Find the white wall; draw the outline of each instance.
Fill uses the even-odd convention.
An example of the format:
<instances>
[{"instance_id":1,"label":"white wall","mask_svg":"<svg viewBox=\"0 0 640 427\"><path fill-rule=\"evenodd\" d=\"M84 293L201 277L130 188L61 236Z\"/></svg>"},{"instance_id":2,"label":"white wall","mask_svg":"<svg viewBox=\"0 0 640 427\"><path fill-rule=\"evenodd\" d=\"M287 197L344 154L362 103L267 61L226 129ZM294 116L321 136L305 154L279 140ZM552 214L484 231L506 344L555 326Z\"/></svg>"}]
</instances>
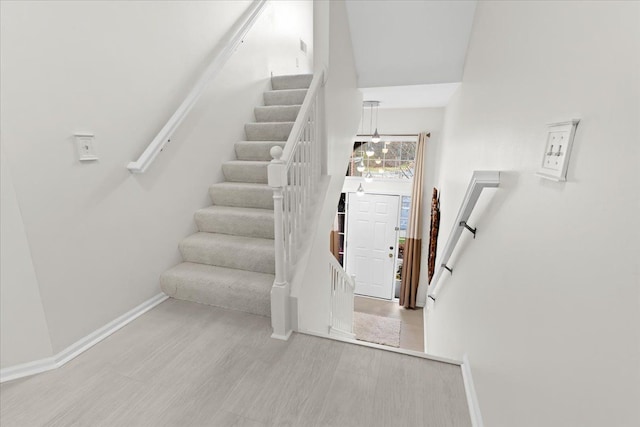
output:
<instances>
[{"instance_id":1,"label":"white wall","mask_svg":"<svg viewBox=\"0 0 640 427\"><path fill-rule=\"evenodd\" d=\"M58 351L160 292L157 278L165 270L179 262L178 242L196 229L192 219L195 209L211 204L207 194L208 185L223 179L219 164L233 157L233 143L244 138L243 124L253 120L253 107L262 103L262 91L269 88L269 74L310 72L312 63L312 2L272 2L164 151L145 175L130 175L125 166L137 158L174 111L206 65L218 41L251 2L244 1L188 2L1 2L1 123L3 144L31 252L54 352ZM83 165L77 162L71 135L76 131L94 132L99 161ZM299 51L300 37L310 45L308 57Z\"/></svg>"},{"instance_id":2,"label":"white wall","mask_svg":"<svg viewBox=\"0 0 640 427\"><path fill-rule=\"evenodd\" d=\"M316 27L315 38L329 39L328 59L318 59L329 64L327 83L325 89L325 105L327 125L328 161L327 170L330 180L329 185L319 218L310 253L310 260L305 277L305 282L297 294L299 306L298 329L322 333L328 333L329 319L329 297L330 287L328 263L329 249L329 236L344 178L344 174L349 161L349 156L359 121L362 98L357 88L355 67L344 0L314 1L315 23Z\"/></svg>"},{"instance_id":3,"label":"white wall","mask_svg":"<svg viewBox=\"0 0 640 427\"><path fill-rule=\"evenodd\" d=\"M473 169L503 170L500 188L485 195L470 222L479 229L476 241L463 234L462 248L453 258L454 275L446 275L435 307L429 307L426 325L428 352L458 359L467 351L471 362L480 405L486 426L581 426L640 426L639 406L640 396L640 313L639 300L640 230L636 225L640 216L640 106L640 2L479 2L461 89L447 108L440 175L442 223L440 241L444 245ZM582 119L577 131L566 183L551 182L535 176L544 149L546 124L576 117Z\"/></svg>"},{"instance_id":4,"label":"white wall","mask_svg":"<svg viewBox=\"0 0 640 427\"><path fill-rule=\"evenodd\" d=\"M0 232L2 237L0 252L0 367L3 368L47 357L53 354L47 325L42 305L36 276L33 266L30 252L9 169L3 152L0 157L1 186L0 199Z\"/></svg>"}]
</instances>

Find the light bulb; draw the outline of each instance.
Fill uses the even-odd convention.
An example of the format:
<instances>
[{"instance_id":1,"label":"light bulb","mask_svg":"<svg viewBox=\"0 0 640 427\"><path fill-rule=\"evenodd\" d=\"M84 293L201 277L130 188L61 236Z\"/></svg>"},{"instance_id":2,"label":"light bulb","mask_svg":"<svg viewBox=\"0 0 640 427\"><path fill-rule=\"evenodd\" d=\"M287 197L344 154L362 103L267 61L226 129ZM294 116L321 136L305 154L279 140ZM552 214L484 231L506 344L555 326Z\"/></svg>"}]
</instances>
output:
<instances>
[{"instance_id":1,"label":"light bulb","mask_svg":"<svg viewBox=\"0 0 640 427\"><path fill-rule=\"evenodd\" d=\"M375 161L375 163L379 165L380 163L381 165L382 161L380 158L376 158Z\"/></svg>"},{"instance_id":2,"label":"light bulb","mask_svg":"<svg viewBox=\"0 0 640 427\"><path fill-rule=\"evenodd\" d=\"M378 132L377 128L376 127L374 134L372 136L371 141L374 143L378 143L381 139L381 138Z\"/></svg>"},{"instance_id":3,"label":"light bulb","mask_svg":"<svg viewBox=\"0 0 640 427\"><path fill-rule=\"evenodd\" d=\"M365 152L368 157L369 155L369 157L374 155L375 153L375 152L372 148L368 147L370 148L367 148L366 152Z\"/></svg>"},{"instance_id":4,"label":"light bulb","mask_svg":"<svg viewBox=\"0 0 640 427\"><path fill-rule=\"evenodd\" d=\"M357 171L361 173L365 170L365 166L363 162L363 160L361 160L358 164L356 168Z\"/></svg>"},{"instance_id":5,"label":"light bulb","mask_svg":"<svg viewBox=\"0 0 640 427\"><path fill-rule=\"evenodd\" d=\"M365 182L369 183L373 181L373 177L370 171L366 174L366 175L364 179L365 181Z\"/></svg>"},{"instance_id":6,"label":"light bulb","mask_svg":"<svg viewBox=\"0 0 640 427\"><path fill-rule=\"evenodd\" d=\"M360 184L356 192L357 196L361 196L365 194L365 192L362 186L362 184Z\"/></svg>"}]
</instances>

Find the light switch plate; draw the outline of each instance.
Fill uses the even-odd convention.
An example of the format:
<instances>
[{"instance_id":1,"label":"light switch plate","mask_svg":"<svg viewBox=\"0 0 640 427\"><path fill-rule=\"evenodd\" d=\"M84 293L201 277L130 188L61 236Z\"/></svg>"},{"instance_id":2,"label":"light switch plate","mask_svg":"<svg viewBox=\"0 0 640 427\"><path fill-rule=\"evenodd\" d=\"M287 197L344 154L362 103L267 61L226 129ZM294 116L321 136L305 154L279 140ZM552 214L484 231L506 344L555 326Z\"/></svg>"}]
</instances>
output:
<instances>
[{"instance_id":1,"label":"light switch plate","mask_svg":"<svg viewBox=\"0 0 640 427\"><path fill-rule=\"evenodd\" d=\"M75 140L78 156L79 161L94 161L99 159L95 151L94 146L94 134L74 134Z\"/></svg>"},{"instance_id":2,"label":"light switch plate","mask_svg":"<svg viewBox=\"0 0 640 427\"><path fill-rule=\"evenodd\" d=\"M545 148L542 158L542 163L540 168L536 175L555 181L566 181L566 175L572 146L576 129L579 119L573 119L569 121L549 124L548 127Z\"/></svg>"}]
</instances>

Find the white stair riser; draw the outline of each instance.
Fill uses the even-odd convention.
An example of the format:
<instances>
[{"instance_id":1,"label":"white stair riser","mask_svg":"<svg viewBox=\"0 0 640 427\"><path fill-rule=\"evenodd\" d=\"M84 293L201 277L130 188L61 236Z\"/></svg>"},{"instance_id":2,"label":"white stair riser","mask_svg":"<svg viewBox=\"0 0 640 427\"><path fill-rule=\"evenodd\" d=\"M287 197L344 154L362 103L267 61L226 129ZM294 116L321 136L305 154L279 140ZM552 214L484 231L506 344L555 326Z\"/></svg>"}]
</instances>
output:
<instances>
[{"instance_id":1,"label":"white stair riser","mask_svg":"<svg viewBox=\"0 0 640 427\"><path fill-rule=\"evenodd\" d=\"M190 262L243 270L271 274L275 274L275 258L273 241L255 242L259 245L246 244L244 239L236 236L236 239L210 238L214 236L221 237L225 235L217 235L205 236L211 233L197 233L182 240L179 246L180 251L184 260Z\"/></svg>"},{"instance_id":2,"label":"white stair riser","mask_svg":"<svg viewBox=\"0 0 640 427\"><path fill-rule=\"evenodd\" d=\"M195 220L199 231L234 235L259 238L270 239L274 239L274 221L273 212L269 215L247 215L228 213L212 213L203 209L195 212Z\"/></svg>"},{"instance_id":3,"label":"white stair riser","mask_svg":"<svg viewBox=\"0 0 640 427\"><path fill-rule=\"evenodd\" d=\"M306 88L310 86L313 76L312 74L302 74L304 75L281 76L275 76L271 78L272 88L275 90Z\"/></svg>"},{"instance_id":4,"label":"white stair riser","mask_svg":"<svg viewBox=\"0 0 640 427\"><path fill-rule=\"evenodd\" d=\"M215 205L241 207L267 209L273 210L273 192L268 186L260 187L248 187L250 188L228 186L224 185L212 185L209 189L209 195Z\"/></svg>"},{"instance_id":5,"label":"white stair riser","mask_svg":"<svg viewBox=\"0 0 640 427\"><path fill-rule=\"evenodd\" d=\"M281 90L269 91L264 93L264 100L266 106L278 105L302 105L305 96L307 91L306 89L293 89L291 90Z\"/></svg>"},{"instance_id":6,"label":"white stair riser","mask_svg":"<svg viewBox=\"0 0 640 427\"><path fill-rule=\"evenodd\" d=\"M255 117L257 122L294 122L300 109L300 105L292 105L290 106L271 106L257 107L254 109Z\"/></svg>"},{"instance_id":7,"label":"white stair riser","mask_svg":"<svg viewBox=\"0 0 640 427\"><path fill-rule=\"evenodd\" d=\"M273 275L233 270L186 262L181 264L162 274L160 281L162 291L171 297L265 316L270 316L270 292L275 277Z\"/></svg>"},{"instance_id":8,"label":"white stair riser","mask_svg":"<svg viewBox=\"0 0 640 427\"><path fill-rule=\"evenodd\" d=\"M277 146L284 147L285 142L267 141L240 141L235 144L235 151L237 160L258 161L271 161L272 157L270 151L273 146Z\"/></svg>"},{"instance_id":9,"label":"white stair riser","mask_svg":"<svg viewBox=\"0 0 640 427\"><path fill-rule=\"evenodd\" d=\"M252 141L286 141L288 138L293 126L293 122L277 122L273 123L250 123L245 125L245 132L247 140Z\"/></svg>"},{"instance_id":10,"label":"white stair riser","mask_svg":"<svg viewBox=\"0 0 640 427\"><path fill-rule=\"evenodd\" d=\"M227 181L249 183L267 183L268 164L260 162L239 162L227 162L222 165L224 175Z\"/></svg>"}]
</instances>

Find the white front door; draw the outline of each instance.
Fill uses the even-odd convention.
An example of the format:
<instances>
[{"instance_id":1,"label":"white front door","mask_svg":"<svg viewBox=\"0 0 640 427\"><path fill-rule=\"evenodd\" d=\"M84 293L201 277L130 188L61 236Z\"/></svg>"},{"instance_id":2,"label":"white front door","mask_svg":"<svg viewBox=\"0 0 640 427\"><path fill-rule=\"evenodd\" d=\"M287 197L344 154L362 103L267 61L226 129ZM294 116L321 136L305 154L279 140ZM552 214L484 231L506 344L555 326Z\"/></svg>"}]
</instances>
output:
<instances>
[{"instance_id":1,"label":"white front door","mask_svg":"<svg viewBox=\"0 0 640 427\"><path fill-rule=\"evenodd\" d=\"M366 194L359 196L354 193L349 193L347 212L347 219L346 270L348 274L355 275L356 283L355 293L363 295L387 299L391 299L393 294L395 256L396 252L399 196Z\"/></svg>"}]
</instances>

